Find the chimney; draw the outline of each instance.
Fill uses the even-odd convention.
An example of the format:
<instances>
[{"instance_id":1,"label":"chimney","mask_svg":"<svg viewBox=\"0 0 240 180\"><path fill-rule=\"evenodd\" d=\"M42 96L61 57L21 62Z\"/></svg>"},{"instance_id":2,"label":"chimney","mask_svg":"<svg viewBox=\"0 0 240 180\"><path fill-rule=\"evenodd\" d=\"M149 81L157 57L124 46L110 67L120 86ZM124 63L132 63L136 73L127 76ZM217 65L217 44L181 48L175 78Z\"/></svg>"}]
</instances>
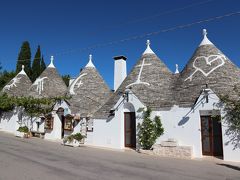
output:
<instances>
[{"instance_id":1,"label":"chimney","mask_svg":"<svg viewBox=\"0 0 240 180\"><path fill-rule=\"evenodd\" d=\"M114 90L116 91L119 87L123 81L126 77L127 76L126 61L127 58L126 57L121 55L122 56L115 56L114 59L115 60L114 67Z\"/></svg>"}]
</instances>

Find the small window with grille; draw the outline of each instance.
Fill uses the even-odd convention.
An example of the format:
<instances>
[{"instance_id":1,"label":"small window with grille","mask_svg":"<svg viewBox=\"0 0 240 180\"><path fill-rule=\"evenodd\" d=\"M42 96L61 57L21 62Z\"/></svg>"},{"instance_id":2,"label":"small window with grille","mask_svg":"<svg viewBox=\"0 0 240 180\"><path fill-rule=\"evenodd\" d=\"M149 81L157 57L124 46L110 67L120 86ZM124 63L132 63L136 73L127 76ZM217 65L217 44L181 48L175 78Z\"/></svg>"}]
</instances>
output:
<instances>
[{"instance_id":1,"label":"small window with grille","mask_svg":"<svg viewBox=\"0 0 240 180\"><path fill-rule=\"evenodd\" d=\"M53 129L53 125L54 119L52 116L47 116L45 120L45 129Z\"/></svg>"},{"instance_id":2,"label":"small window with grille","mask_svg":"<svg viewBox=\"0 0 240 180\"><path fill-rule=\"evenodd\" d=\"M67 130L72 131L73 129L73 117L69 116L66 116L64 120L64 130Z\"/></svg>"}]
</instances>

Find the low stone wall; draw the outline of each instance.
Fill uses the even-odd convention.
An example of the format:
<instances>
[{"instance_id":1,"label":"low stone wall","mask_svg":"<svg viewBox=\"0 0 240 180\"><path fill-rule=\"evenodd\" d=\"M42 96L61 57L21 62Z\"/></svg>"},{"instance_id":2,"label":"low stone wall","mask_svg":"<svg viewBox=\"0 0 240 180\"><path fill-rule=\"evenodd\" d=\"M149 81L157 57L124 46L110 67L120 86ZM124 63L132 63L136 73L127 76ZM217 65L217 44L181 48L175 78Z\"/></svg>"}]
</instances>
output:
<instances>
[{"instance_id":1,"label":"low stone wall","mask_svg":"<svg viewBox=\"0 0 240 180\"><path fill-rule=\"evenodd\" d=\"M153 148L153 150L140 150L140 152L151 155L155 155L163 157L170 157L186 159L191 159L192 157L193 151L191 146L170 146L154 145Z\"/></svg>"},{"instance_id":2,"label":"low stone wall","mask_svg":"<svg viewBox=\"0 0 240 180\"><path fill-rule=\"evenodd\" d=\"M153 149L153 154L166 157L173 157L178 158L191 159L192 157L193 152L192 151L192 147L190 146L174 146L176 147L171 146L167 147L168 146L155 145Z\"/></svg>"}]
</instances>

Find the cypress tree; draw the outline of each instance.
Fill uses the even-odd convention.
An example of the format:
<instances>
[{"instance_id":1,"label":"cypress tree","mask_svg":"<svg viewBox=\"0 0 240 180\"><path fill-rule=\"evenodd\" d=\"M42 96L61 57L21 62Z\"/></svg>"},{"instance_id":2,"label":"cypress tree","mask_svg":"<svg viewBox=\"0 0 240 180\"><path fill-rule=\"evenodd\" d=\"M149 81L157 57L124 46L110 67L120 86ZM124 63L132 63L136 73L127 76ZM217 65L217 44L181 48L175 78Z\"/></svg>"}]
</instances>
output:
<instances>
[{"instance_id":1,"label":"cypress tree","mask_svg":"<svg viewBox=\"0 0 240 180\"><path fill-rule=\"evenodd\" d=\"M67 87L69 86L70 76L71 75L63 75L62 78L65 83Z\"/></svg>"},{"instance_id":2,"label":"cypress tree","mask_svg":"<svg viewBox=\"0 0 240 180\"><path fill-rule=\"evenodd\" d=\"M46 65L44 61L44 57L42 55L41 61L40 74L46 69Z\"/></svg>"},{"instance_id":3,"label":"cypress tree","mask_svg":"<svg viewBox=\"0 0 240 180\"><path fill-rule=\"evenodd\" d=\"M39 44L33 61L32 66L32 73L31 80L34 81L35 81L38 76L40 75L41 71L41 50Z\"/></svg>"},{"instance_id":4,"label":"cypress tree","mask_svg":"<svg viewBox=\"0 0 240 180\"><path fill-rule=\"evenodd\" d=\"M25 71L30 78L31 74L31 52L30 45L28 41L24 41L22 44L20 51L18 55L18 58L16 66L16 73L20 72L22 68L22 65L26 66L25 67Z\"/></svg>"}]
</instances>

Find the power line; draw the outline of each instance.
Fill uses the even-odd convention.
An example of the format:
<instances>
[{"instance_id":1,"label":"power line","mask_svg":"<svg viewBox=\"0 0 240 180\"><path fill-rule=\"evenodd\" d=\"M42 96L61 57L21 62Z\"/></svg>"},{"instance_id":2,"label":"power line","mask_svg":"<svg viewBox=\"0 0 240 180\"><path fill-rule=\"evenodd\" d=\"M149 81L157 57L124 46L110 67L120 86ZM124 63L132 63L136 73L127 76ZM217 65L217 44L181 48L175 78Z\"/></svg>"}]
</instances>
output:
<instances>
[{"instance_id":1,"label":"power line","mask_svg":"<svg viewBox=\"0 0 240 180\"><path fill-rule=\"evenodd\" d=\"M126 42L130 41L144 38L160 34L160 33L164 33L174 31L180 29L188 28L195 25L213 21L220 20L224 18L229 17L240 15L240 11L236 11L238 12L234 12L218 16L213 17L206 19L196 21L191 23L179 25L164 29L156 31L143 34L129 37L123 39L101 43L89 46L88 47L72 49L70 50L57 53L52 54L56 56L64 55L76 52L76 51L81 52L87 51L88 50L95 49L108 46ZM30 59L24 59L22 60L18 60L21 61L26 61Z\"/></svg>"},{"instance_id":2,"label":"power line","mask_svg":"<svg viewBox=\"0 0 240 180\"><path fill-rule=\"evenodd\" d=\"M101 29L100 30L88 33L88 34L92 35L99 34L99 32L107 32L109 30L115 29L115 28L120 26L133 24L146 21L149 20L159 17L164 16L162 15L167 15L184 10L201 5L209 3L214 1L216 0L209 0L205 1L199 2L191 4L190 4L186 6L169 10L159 13L154 15L141 18L133 20L132 20L125 22L118 23L117 25L113 26L104 27ZM101 31L101 30L105 30L106 31Z\"/></svg>"},{"instance_id":3,"label":"power line","mask_svg":"<svg viewBox=\"0 0 240 180\"><path fill-rule=\"evenodd\" d=\"M177 29L181 29L190 27L197 24L201 24L207 22L211 22L217 20L223 19L224 18L233 16L240 15L240 11L236 11L238 12L234 12L218 16L213 17L206 19L201 20L186 24L184 24L168 28L156 31L143 34L139 35L133 36L119 40L112 41L104 43L101 43L89 46L84 48L78 49L73 49L68 51L57 53L54 54L57 55L62 55L70 53L77 51L82 52L88 50L95 49L101 47L103 47L120 43L123 43L128 41L140 39L151 36L161 34L159 33L164 33L177 30Z\"/></svg>"}]
</instances>

